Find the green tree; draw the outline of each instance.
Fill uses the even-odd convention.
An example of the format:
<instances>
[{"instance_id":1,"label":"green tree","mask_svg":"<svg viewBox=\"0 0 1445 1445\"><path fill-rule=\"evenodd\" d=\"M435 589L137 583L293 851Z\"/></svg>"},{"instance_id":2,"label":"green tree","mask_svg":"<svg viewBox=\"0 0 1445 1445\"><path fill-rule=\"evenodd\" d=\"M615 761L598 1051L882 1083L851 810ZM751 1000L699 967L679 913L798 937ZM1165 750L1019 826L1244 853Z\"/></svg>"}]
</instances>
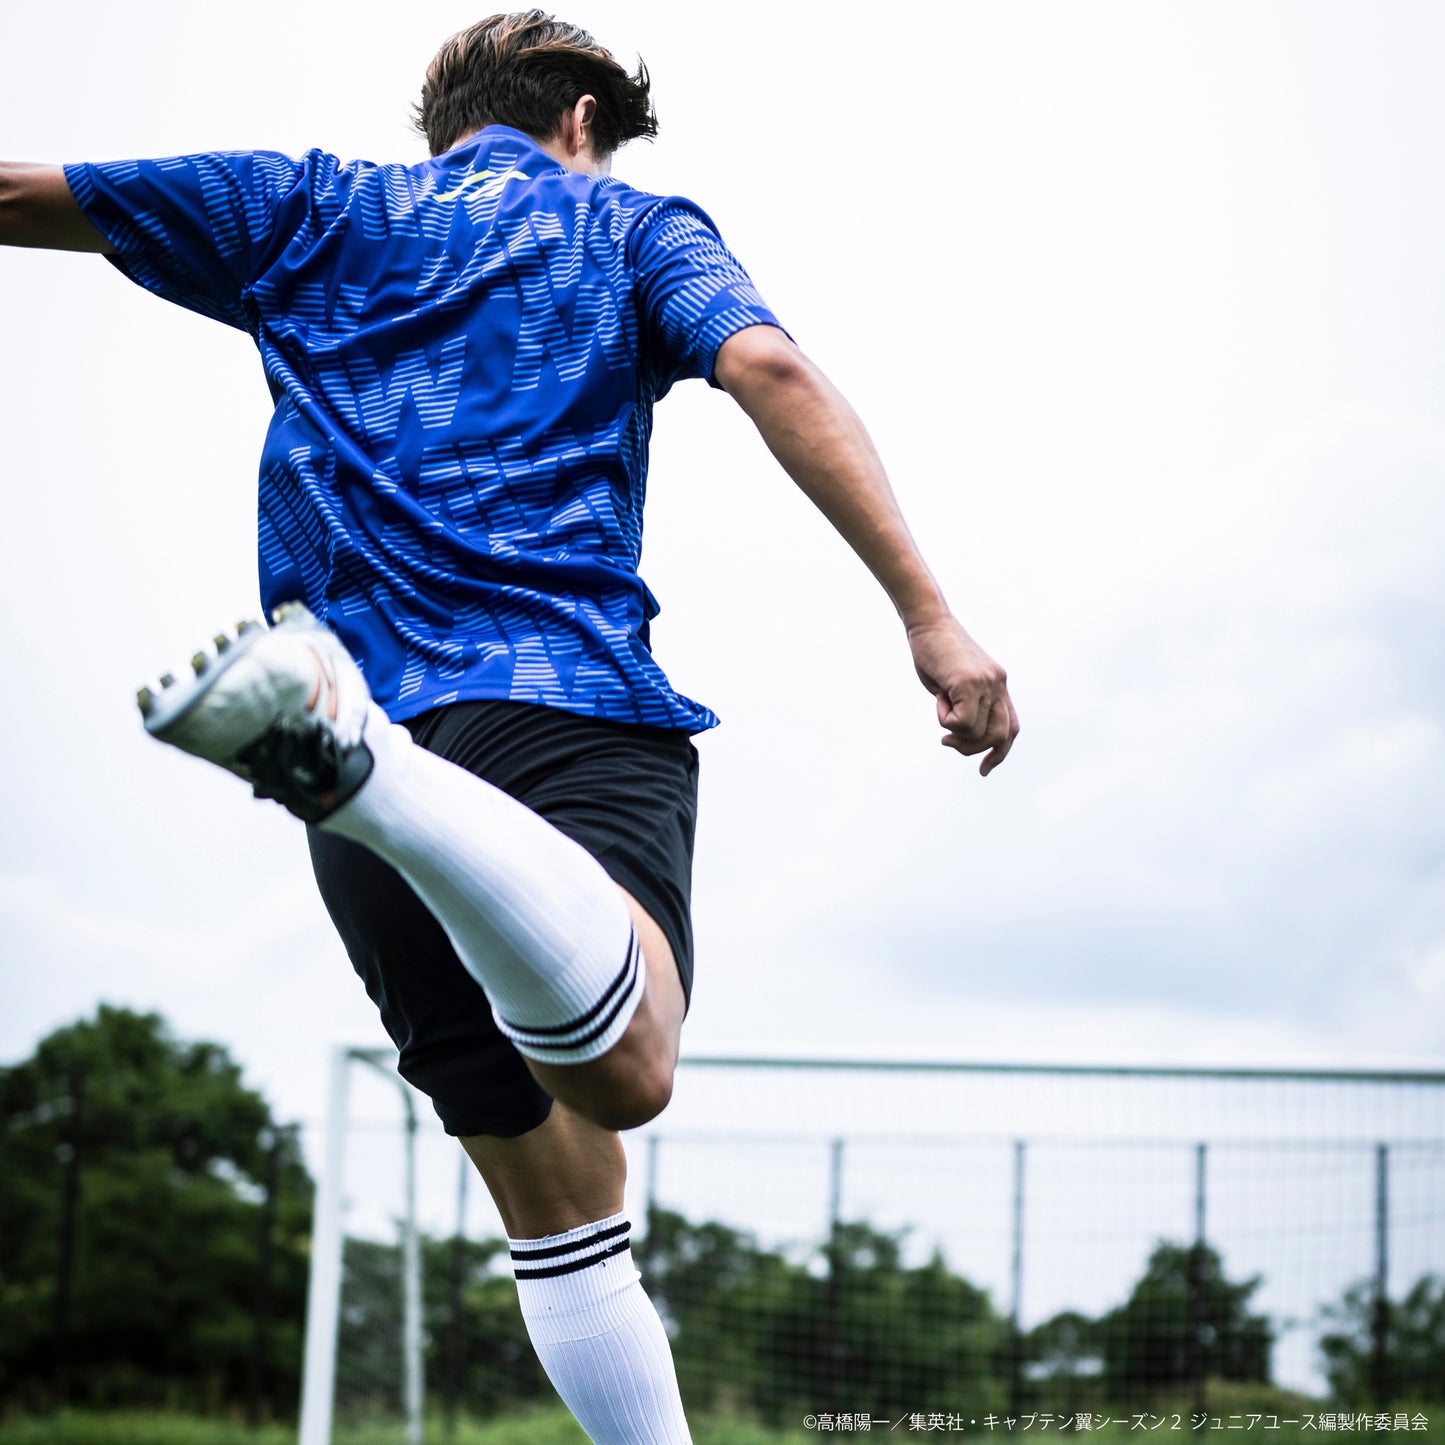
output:
<instances>
[{"instance_id":1,"label":"green tree","mask_svg":"<svg viewBox=\"0 0 1445 1445\"><path fill-rule=\"evenodd\" d=\"M1027 1334L1024 1344L1024 1356L1028 1364L1030 1379L1047 1389L1051 1400L1063 1401L1070 1410L1077 1403L1093 1397L1102 1372L1103 1360L1102 1332L1100 1324L1075 1311L1064 1311L1039 1325Z\"/></svg>"},{"instance_id":2,"label":"green tree","mask_svg":"<svg viewBox=\"0 0 1445 1445\"><path fill-rule=\"evenodd\" d=\"M806 1281L806 1271L777 1254L760 1249L750 1235L713 1221L694 1225L675 1212L653 1208L639 1256L646 1284L672 1339L683 1399L690 1408L719 1413L756 1413L770 1419L781 1415L786 1407L786 1385L796 1352L796 1334L806 1326L806 1304L798 1296Z\"/></svg>"},{"instance_id":3,"label":"green tree","mask_svg":"<svg viewBox=\"0 0 1445 1445\"><path fill-rule=\"evenodd\" d=\"M878 1412L890 1419L914 1411L946 1412L960 1408L962 1397L981 1410L999 1409L1007 1398L1002 1368L1007 1355L1008 1325L993 1310L986 1292L950 1272L937 1250L922 1265L903 1265L904 1234L888 1235L859 1222L843 1225L826 1257L838 1270L837 1303L839 1367L826 1377L835 1392L843 1391L834 1408L846 1409L848 1400L879 1400ZM826 1312L829 1282L813 1280L815 1293L821 1284Z\"/></svg>"},{"instance_id":4,"label":"green tree","mask_svg":"<svg viewBox=\"0 0 1445 1445\"><path fill-rule=\"evenodd\" d=\"M842 1225L831 1243L799 1263L760 1248L750 1236L716 1223L694 1225L668 1211L654 1211L644 1251L649 1287L672 1334L684 1398L692 1408L750 1414L781 1422L814 1411L864 1409L886 1419L899 1412L957 1410L960 1388L983 1410L1000 1404L1005 1396L999 1369L1006 1341L1006 1325L993 1311L986 1293L950 1272L939 1254L913 1268L903 1264L902 1239L857 1222Z\"/></svg>"},{"instance_id":5,"label":"green tree","mask_svg":"<svg viewBox=\"0 0 1445 1445\"><path fill-rule=\"evenodd\" d=\"M424 1311L428 1326L427 1376L435 1393L443 1395L454 1387L460 1406L484 1418L539 1401L552 1401L557 1398L530 1344L511 1276L497 1268L509 1258L505 1239L461 1240L460 1336L453 1356L453 1271L458 1264L456 1240L422 1238ZM449 1376L454 1360L459 1364L460 1378L453 1382Z\"/></svg>"},{"instance_id":6,"label":"green tree","mask_svg":"<svg viewBox=\"0 0 1445 1445\"><path fill-rule=\"evenodd\" d=\"M336 1361L335 1406L339 1419L350 1422L376 1414L395 1415L402 1411L404 1398L403 1355L403 1252L399 1244L348 1237L344 1239Z\"/></svg>"},{"instance_id":7,"label":"green tree","mask_svg":"<svg viewBox=\"0 0 1445 1445\"><path fill-rule=\"evenodd\" d=\"M509 1254L505 1240L461 1240L459 1310L454 1310L453 1271L457 1264L458 1241L422 1235L419 1240L422 1276L423 1367L429 1404L455 1397L459 1408L475 1416L486 1417L556 1397L529 1342L512 1277L496 1268ZM404 1410L403 1311L403 1252L400 1243L350 1238L345 1241L337 1358L336 1405L339 1418L352 1421L383 1415L399 1416ZM452 1379L454 1343L461 1375Z\"/></svg>"},{"instance_id":8,"label":"green tree","mask_svg":"<svg viewBox=\"0 0 1445 1445\"><path fill-rule=\"evenodd\" d=\"M1261 1282L1260 1276L1237 1284L1226 1280L1219 1254L1210 1246L1188 1246L1161 1241L1152 1252L1145 1272L1124 1305L1104 1316L1098 1325L1108 1388L1129 1395L1189 1385L1199 1367L1208 1376L1240 1381L1268 1382L1272 1333L1268 1318L1248 1314L1249 1301Z\"/></svg>"},{"instance_id":9,"label":"green tree","mask_svg":"<svg viewBox=\"0 0 1445 1445\"><path fill-rule=\"evenodd\" d=\"M31 1058L0 1072L0 1300L0 1399L31 1404L45 1403L59 1382L72 1397L97 1404L173 1402L206 1409L244 1400L255 1337L264 1182L277 1152L278 1204L272 1241L272 1286L267 1377L273 1411L293 1410L298 1382L312 1190L293 1135L276 1131L263 1098L242 1084L240 1071L220 1045L174 1041L158 1016L102 1006L95 1018L60 1029L42 1041Z\"/></svg>"},{"instance_id":10,"label":"green tree","mask_svg":"<svg viewBox=\"0 0 1445 1445\"><path fill-rule=\"evenodd\" d=\"M1427 1273L1417 1280L1402 1301L1386 1304L1386 1386L1392 1399L1424 1403L1445 1403L1445 1279ZM1332 1395L1344 1406L1375 1405L1374 1284L1366 1280L1349 1288L1338 1306L1327 1307L1324 1314L1340 1327L1321 1338L1320 1346Z\"/></svg>"}]
</instances>

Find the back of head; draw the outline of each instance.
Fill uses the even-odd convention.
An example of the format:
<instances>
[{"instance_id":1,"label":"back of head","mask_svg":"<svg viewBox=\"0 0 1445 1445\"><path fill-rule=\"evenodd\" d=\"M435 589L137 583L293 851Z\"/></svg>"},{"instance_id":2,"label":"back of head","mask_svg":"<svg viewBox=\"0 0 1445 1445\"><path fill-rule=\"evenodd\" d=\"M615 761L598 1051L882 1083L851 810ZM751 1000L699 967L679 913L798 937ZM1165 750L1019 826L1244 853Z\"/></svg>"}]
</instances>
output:
<instances>
[{"instance_id":1,"label":"back of head","mask_svg":"<svg viewBox=\"0 0 1445 1445\"><path fill-rule=\"evenodd\" d=\"M432 154L437 156L474 132L492 124L508 125L542 141L557 134L563 116L583 95L593 95L598 103L592 130L598 150L609 154L633 138L656 136L657 126L646 68L640 61L635 75L630 75L587 31L536 10L491 16L453 35L442 46L428 68L416 117L416 128L425 136Z\"/></svg>"}]
</instances>

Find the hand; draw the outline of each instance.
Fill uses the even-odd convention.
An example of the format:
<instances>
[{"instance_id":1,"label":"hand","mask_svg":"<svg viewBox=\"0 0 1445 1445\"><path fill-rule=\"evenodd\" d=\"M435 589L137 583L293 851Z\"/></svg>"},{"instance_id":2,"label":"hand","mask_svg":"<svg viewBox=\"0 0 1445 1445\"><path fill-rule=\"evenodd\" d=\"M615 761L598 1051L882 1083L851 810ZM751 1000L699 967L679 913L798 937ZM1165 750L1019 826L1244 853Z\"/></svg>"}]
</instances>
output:
<instances>
[{"instance_id":1,"label":"hand","mask_svg":"<svg viewBox=\"0 0 1445 1445\"><path fill-rule=\"evenodd\" d=\"M985 753L979 772L985 777L1005 759L1019 730L1019 722L1007 690L1005 672L970 637L951 615L939 622L910 626L907 635L918 677L936 699L939 724L946 729L942 744L968 756Z\"/></svg>"}]
</instances>

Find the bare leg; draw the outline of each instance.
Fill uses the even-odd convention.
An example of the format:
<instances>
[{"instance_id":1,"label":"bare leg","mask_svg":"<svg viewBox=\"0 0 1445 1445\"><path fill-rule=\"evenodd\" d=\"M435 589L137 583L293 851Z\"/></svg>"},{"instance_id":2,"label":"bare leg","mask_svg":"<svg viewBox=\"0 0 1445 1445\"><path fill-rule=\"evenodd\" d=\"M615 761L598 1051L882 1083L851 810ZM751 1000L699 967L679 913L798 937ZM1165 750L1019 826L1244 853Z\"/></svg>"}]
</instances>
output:
<instances>
[{"instance_id":1,"label":"bare leg","mask_svg":"<svg viewBox=\"0 0 1445 1445\"><path fill-rule=\"evenodd\" d=\"M518 1138L504 1139L483 1135L464 1138L460 1141L486 1183L511 1239L527 1239L564 1232L622 1211L627 1162L619 1135L589 1121L558 1101L543 1124Z\"/></svg>"},{"instance_id":2,"label":"bare leg","mask_svg":"<svg viewBox=\"0 0 1445 1445\"><path fill-rule=\"evenodd\" d=\"M689 1438L667 1336L631 1261L629 1224L621 1215L626 1162L619 1137L557 1102L543 1125L516 1139L473 1136L460 1141L483 1175L507 1227L522 1313L537 1354L562 1399L597 1445L688 1445Z\"/></svg>"}]
</instances>

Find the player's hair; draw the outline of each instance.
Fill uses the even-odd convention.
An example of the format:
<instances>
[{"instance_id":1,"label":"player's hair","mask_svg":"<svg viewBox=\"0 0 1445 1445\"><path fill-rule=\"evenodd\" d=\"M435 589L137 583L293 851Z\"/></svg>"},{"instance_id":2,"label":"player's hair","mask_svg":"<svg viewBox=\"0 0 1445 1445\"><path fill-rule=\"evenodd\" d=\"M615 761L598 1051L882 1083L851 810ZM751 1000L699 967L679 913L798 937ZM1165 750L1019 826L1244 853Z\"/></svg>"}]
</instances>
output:
<instances>
[{"instance_id":1,"label":"player's hair","mask_svg":"<svg viewBox=\"0 0 1445 1445\"><path fill-rule=\"evenodd\" d=\"M597 151L610 154L631 139L656 136L657 121L650 97L650 77L641 60L632 76L584 29L558 20L537 8L525 12L493 15L453 35L442 46L427 69L420 102L415 108L415 128L425 137L433 155L439 155L466 136L492 123L510 126L543 141L558 134L564 114L586 93L598 101L592 133Z\"/></svg>"}]
</instances>

